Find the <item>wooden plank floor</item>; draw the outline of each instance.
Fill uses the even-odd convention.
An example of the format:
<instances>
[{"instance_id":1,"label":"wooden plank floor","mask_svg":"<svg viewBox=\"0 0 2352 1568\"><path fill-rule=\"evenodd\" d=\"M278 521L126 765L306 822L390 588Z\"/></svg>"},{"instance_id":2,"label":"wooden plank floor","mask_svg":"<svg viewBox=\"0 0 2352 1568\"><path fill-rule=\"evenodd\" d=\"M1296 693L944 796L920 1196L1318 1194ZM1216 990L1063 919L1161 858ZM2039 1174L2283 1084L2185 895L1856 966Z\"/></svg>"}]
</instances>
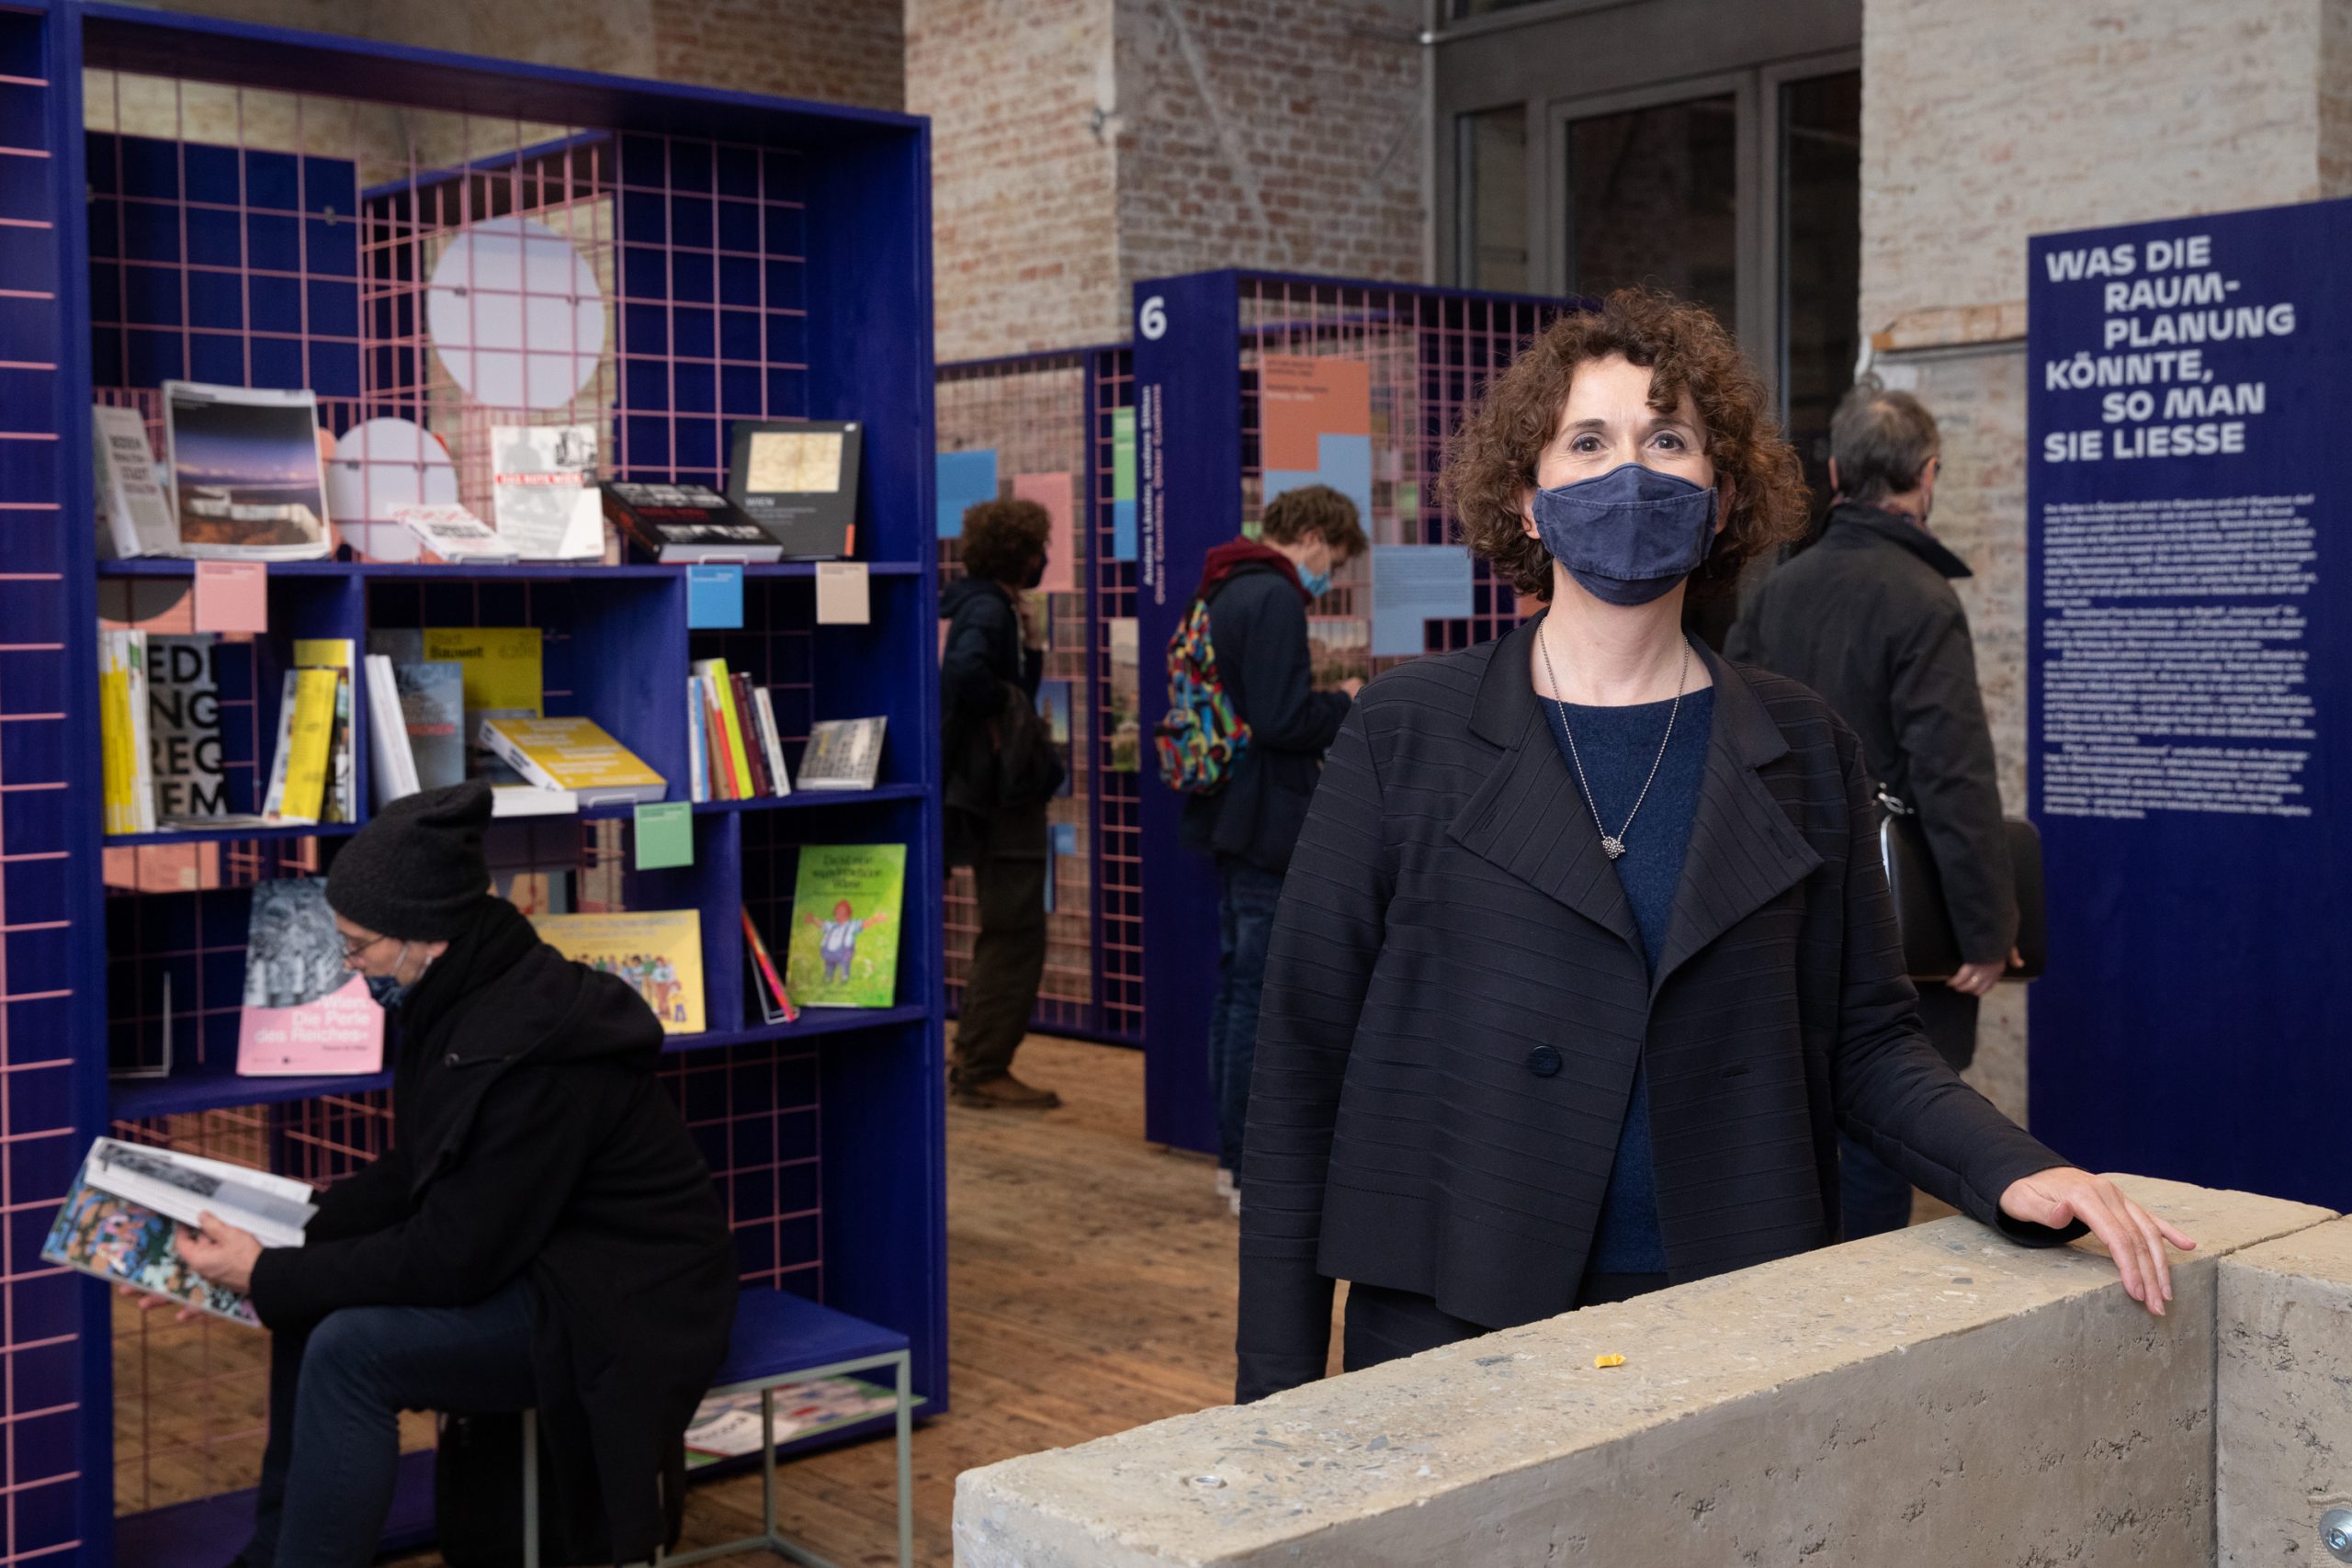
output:
<instances>
[{"instance_id":1,"label":"wooden plank floor","mask_svg":"<svg viewBox=\"0 0 2352 1568\"><path fill-rule=\"evenodd\" d=\"M1135 1051L1032 1037L1016 1064L1023 1079L1059 1090L1065 1106L1053 1113L947 1111L951 1413L917 1428L914 1443L917 1562L933 1568L950 1565L954 1479L964 1470L1048 1448L1063 1447L1231 1399L1236 1222L1214 1190L1214 1169L1206 1157L1156 1150L1142 1142L1142 1055ZM780 1522L789 1537L847 1568L895 1562L893 1448L887 1438L810 1456L780 1472ZM688 1498L686 1548L757 1532L761 1495L756 1472L694 1488ZM778 1559L753 1553L726 1562L772 1568ZM425 1553L403 1560L418 1568L439 1561Z\"/></svg>"}]
</instances>

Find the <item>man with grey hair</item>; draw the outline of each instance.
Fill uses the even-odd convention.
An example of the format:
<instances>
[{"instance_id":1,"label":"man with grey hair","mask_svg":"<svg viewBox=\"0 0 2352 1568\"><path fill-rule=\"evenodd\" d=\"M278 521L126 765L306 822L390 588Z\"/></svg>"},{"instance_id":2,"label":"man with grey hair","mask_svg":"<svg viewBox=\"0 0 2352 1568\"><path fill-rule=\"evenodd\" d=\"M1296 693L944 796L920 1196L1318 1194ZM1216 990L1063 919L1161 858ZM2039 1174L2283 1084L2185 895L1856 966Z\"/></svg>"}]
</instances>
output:
<instances>
[{"instance_id":1,"label":"man with grey hair","mask_svg":"<svg viewBox=\"0 0 2352 1568\"><path fill-rule=\"evenodd\" d=\"M1917 811L1965 963L1947 983L1922 986L1919 1010L1931 1041L1956 1069L1973 1060L1978 1000L2001 976L2013 953L2018 921L2013 870L2004 832L1993 745L1980 694L1968 622L1950 580L1971 575L1968 567L1928 532L1941 461L1937 423L1917 399L1867 378L1846 397L1832 421L1829 476L1835 500L1820 538L1766 579L1747 598L1725 645L1728 657L1770 669L1814 687L1858 731L1871 773L1888 794ZM1841 1181L1845 1235L1849 1239L1902 1227L1910 1214L1909 1185L1849 1141L1844 1143Z\"/></svg>"}]
</instances>

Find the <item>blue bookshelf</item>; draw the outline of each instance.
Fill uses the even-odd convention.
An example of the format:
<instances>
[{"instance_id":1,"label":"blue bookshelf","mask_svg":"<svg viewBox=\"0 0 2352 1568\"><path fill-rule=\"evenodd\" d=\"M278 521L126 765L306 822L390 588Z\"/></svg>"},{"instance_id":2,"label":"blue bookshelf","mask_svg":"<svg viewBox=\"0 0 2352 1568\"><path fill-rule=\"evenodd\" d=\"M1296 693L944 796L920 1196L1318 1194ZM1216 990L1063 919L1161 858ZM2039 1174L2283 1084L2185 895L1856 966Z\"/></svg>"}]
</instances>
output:
<instances>
[{"instance_id":1,"label":"blue bookshelf","mask_svg":"<svg viewBox=\"0 0 2352 1568\"><path fill-rule=\"evenodd\" d=\"M107 839L100 832L96 633L101 613L142 617L193 578L187 560L96 561L89 457L94 400L153 412L166 377L313 389L330 436L386 416L412 420L442 442L468 504L483 507L490 423L591 423L610 478L719 484L735 420L856 417L866 427L856 544L871 572L870 625L817 625L811 562L747 568L741 630L689 630L683 568L641 563L455 569L353 556L268 567L269 631L222 646L224 776L239 810L266 774L277 683L295 639L424 626L539 626L548 712L593 716L686 794L684 684L691 660L720 652L777 694L779 726L796 743L818 720L886 715L888 744L877 789L696 806L692 867L638 872L626 808L497 824L491 849L501 867L605 868L629 908L694 908L702 916L707 1031L672 1038L664 1073L729 1205L747 1284L779 1286L910 1340L925 1415L947 1408L936 734L928 130L920 118L539 68L72 0L0 9L0 1066L9 1228L0 1416L8 1425L0 1560L215 1563L241 1544L258 1438L247 1416L259 1339L224 1330L149 1359L99 1287L40 1263L40 1242L88 1138L109 1129L333 1180L363 1164L390 1134L389 1078L242 1079L232 1072L246 888L266 877L323 873L352 829L225 829ZM565 235L599 283L606 332L572 398L525 410L476 407L426 337L424 294L433 263L472 222L526 219ZM749 1000L739 919L747 906L779 948L799 849L826 841L908 845L897 999L887 1009L805 1010L797 1025L764 1026ZM156 990L171 976L172 1077L109 1081L109 1048L158 1021ZM430 1533L428 1460L412 1456L386 1544L413 1545ZM146 891L119 853L196 857L198 885ZM191 1361L220 1393L194 1399L167 1369ZM358 797L369 799L365 713L358 715Z\"/></svg>"}]
</instances>

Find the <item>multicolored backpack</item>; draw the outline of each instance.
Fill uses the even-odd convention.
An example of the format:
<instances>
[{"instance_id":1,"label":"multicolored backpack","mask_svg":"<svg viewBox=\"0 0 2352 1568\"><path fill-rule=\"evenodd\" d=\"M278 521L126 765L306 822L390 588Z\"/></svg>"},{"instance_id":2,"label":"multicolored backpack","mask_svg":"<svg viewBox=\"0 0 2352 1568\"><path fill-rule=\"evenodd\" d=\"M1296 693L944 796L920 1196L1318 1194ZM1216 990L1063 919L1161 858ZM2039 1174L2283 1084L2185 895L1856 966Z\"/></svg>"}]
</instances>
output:
<instances>
[{"instance_id":1,"label":"multicolored backpack","mask_svg":"<svg viewBox=\"0 0 2352 1568\"><path fill-rule=\"evenodd\" d=\"M1238 716L1217 671L1208 602L1196 596L1167 649L1169 710L1156 727L1154 739L1161 781L1170 788L1187 795L1208 795L1223 789L1250 741L1250 727Z\"/></svg>"}]
</instances>

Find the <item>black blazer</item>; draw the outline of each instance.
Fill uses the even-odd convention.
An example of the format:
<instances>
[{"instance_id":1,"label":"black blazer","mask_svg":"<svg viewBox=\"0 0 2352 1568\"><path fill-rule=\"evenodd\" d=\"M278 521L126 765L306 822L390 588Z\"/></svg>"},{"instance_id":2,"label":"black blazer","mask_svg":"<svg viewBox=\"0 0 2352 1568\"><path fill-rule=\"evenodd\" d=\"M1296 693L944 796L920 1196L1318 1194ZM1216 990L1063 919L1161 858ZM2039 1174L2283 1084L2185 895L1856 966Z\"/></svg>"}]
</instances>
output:
<instances>
[{"instance_id":1,"label":"black blazer","mask_svg":"<svg viewBox=\"0 0 2352 1568\"><path fill-rule=\"evenodd\" d=\"M2005 1221L1996 1202L2014 1179L2064 1162L2002 1116L1945 1066L1921 1034L1875 843L1874 808L1856 737L1814 694L1790 681L1706 657L1717 688L1709 755L1665 948L1653 979L1625 897L1536 701L1528 663L1540 617L1494 644L1400 665L1369 686L1336 740L1287 878L1270 952L1242 1170L1238 1398L1248 1401L1322 1375L1335 1278L1432 1295L1446 1312L1496 1328L1572 1308L1618 1143L1637 1056L1647 1065L1657 1195L1670 1277L1679 1283L1803 1252L1838 1236L1837 1130L1842 1128L1923 1189L2022 1242L2053 1245L2075 1235Z\"/></svg>"}]
</instances>

